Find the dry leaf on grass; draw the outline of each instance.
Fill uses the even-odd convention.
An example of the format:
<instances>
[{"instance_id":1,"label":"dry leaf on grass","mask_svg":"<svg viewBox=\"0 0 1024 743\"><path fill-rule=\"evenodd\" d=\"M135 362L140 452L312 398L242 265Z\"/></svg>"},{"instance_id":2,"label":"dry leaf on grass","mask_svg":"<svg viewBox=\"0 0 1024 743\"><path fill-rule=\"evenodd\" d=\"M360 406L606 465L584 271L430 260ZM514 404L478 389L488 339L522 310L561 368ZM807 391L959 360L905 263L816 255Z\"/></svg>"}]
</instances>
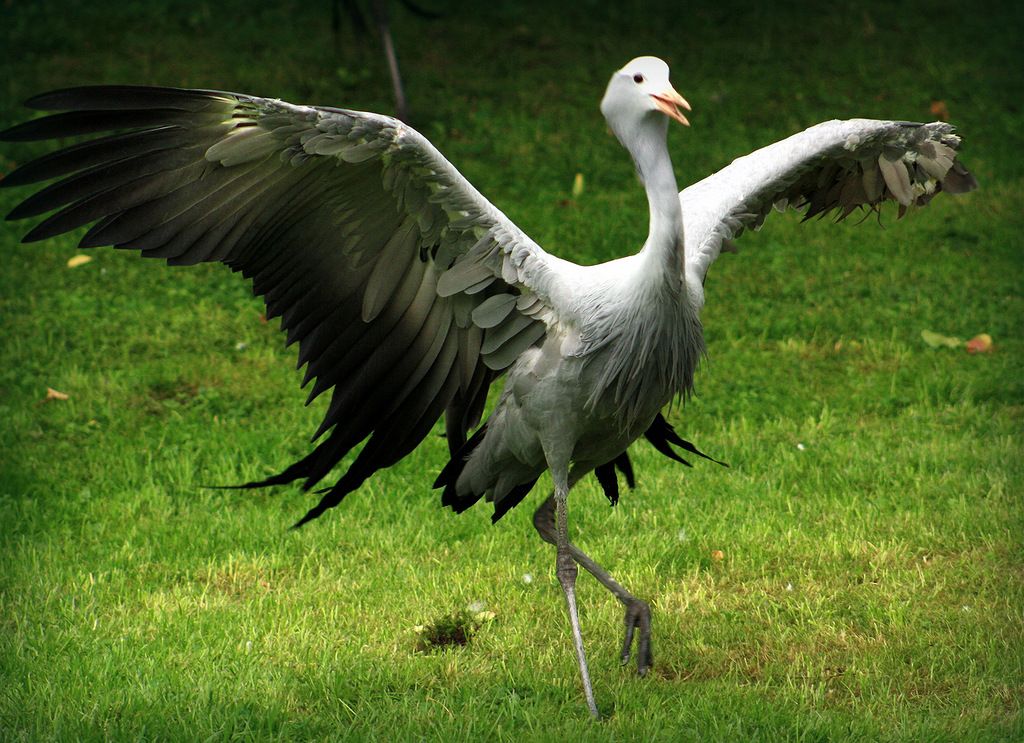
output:
<instances>
[{"instance_id":1,"label":"dry leaf on grass","mask_svg":"<svg viewBox=\"0 0 1024 743\"><path fill-rule=\"evenodd\" d=\"M574 179L572 189L572 194L573 198L577 198L582 195L584 188L584 177L582 173L576 173Z\"/></svg>"},{"instance_id":2,"label":"dry leaf on grass","mask_svg":"<svg viewBox=\"0 0 1024 743\"><path fill-rule=\"evenodd\" d=\"M964 342L959 338L944 335L928 330L921 330L921 338L932 348L946 347L955 348L962 346Z\"/></svg>"},{"instance_id":3,"label":"dry leaf on grass","mask_svg":"<svg viewBox=\"0 0 1024 743\"><path fill-rule=\"evenodd\" d=\"M929 109L932 116L934 116L941 121L949 121L950 115L945 100L937 99L931 101Z\"/></svg>"},{"instance_id":4,"label":"dry leaf on grass","mask_svg":"<svg viewBox=\"0 0 1024 743\"><path fill-rule=\"evenodd\" d=\"M75 268L85 264L93 260L92 256L82 254L78 254L68 260L66 264L68 268Z\"/></svg>"},{"instance_id":5,"label":"dry leaf on grass","mask_svg":"<svg viewBox=\"0 0 1024 743\"><path fill-rule=\"evenodd\" d=\"M990 334L982 333L967 341L966 346L967 351L972 354L979 353L991 353L993 349L993 342Z\"/></svg>"}]
</instances>

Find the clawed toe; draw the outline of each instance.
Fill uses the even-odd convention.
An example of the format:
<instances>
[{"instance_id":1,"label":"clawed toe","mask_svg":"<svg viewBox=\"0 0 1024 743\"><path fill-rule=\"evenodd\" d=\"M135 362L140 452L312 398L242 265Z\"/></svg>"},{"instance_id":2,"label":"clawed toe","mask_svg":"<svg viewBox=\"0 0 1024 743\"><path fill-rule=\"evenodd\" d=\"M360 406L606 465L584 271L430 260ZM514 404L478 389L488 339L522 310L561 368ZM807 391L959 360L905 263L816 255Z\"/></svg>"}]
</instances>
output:
<instances>
[{"instance_id":1,"label":"clawed toe","mask_svg":"<svg viewBox=\"0 0 1024 743\"><path fill-rule=\"evenodd\" d=\"M635 631L639 630L636 654L638 676L644 677L653 663L650 638L650 632L651 614L649 605L644 601L634 598L627 603L625 614L625 635L621 655L621 662L624 666L630 659Z\"/></svg>"}]
</instances>

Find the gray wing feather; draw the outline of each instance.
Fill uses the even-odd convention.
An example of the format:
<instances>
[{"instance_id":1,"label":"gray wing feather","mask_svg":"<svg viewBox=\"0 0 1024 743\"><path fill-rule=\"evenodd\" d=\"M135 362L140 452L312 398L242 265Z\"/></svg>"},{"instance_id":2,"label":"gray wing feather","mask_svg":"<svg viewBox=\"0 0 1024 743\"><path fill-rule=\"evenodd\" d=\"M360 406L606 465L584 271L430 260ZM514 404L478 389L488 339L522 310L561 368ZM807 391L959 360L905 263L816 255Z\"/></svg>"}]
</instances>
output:
<instances>
[{"instance_id":1,"label":"gray wing feather","mask_svg":"<svg viewBox=\"0 0 1024 743\"><path fill-rule=\"evenodd\" d=\"M717 173L685 189L680 195L684 218L687 276L700 303L704 300L701 288L710 264L746 229L758 229L773 207L805 209L805 219L832 213L840 220L861 208L877 210L887 199L898 202L901 216L906 207L925 205L939 190L960 193L976 188L976 181L956 158L960 140L951 125L939 122L928 124L858 119L823 123L738 159Z\"/></svg>"},{"instance_id":2,"label":"gray wing feather","mask_svg":"<svg viewBox=\"0 0 1024 743\"><path fill-rule=\"evenodd\" d=\"M512 294L497 294L490 297L475 308L472 312L472 318L475 325L483 329L492 328L505 320L512 311L516 308L517 296Z\"/></svg>"}]
</instances>

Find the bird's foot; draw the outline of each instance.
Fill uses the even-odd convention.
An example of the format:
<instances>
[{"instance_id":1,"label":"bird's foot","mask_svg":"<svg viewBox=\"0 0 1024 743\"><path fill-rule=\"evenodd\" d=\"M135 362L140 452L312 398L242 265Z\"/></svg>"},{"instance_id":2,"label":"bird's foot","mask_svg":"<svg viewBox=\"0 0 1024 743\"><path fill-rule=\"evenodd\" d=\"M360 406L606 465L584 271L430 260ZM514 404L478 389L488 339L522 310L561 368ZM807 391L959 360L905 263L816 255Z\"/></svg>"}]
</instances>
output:
<instances>
[{"instance_id":1,"label":"bird's foot","mask_svg":"<svg viewBox=\"0 0 1024 743\"><path fill-rule=\"evenodd\" d=\"M626 602L625 619L625 635L621 655L622 666L629 662L635 633L639 630L636 651L637 673L642 677L646 675L652 664L653 660L650 637L651 627L651 613L649 605L643 600L632 598Z\"/></svg>"}]
</instances>

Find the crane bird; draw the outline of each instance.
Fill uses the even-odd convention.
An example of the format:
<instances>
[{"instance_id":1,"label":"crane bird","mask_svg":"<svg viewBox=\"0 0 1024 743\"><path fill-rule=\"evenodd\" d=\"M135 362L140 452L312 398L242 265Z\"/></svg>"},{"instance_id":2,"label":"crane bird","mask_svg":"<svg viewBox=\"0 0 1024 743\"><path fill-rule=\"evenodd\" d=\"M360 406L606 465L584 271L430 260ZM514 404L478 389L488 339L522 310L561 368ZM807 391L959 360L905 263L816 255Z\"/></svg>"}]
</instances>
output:
<instances>
[{"instance_id":1,"label":"crane bird","mask_svg":"<svg viewBox=\"0 0 1024 743\"><path fill-rule=\"evenodd\" d=\"M655 57L639 57L612 74L600 106L611 130L632 157L649 202L649 233L639 252L598 265L580 266L547 253L486 199L416 130L389 116L216 91L124 86L78 87L39 95L26 105L54 113L5 130L3 140L40 140L113 132L45 155L16 169L2 181L7 188L59 178L18 205L7 219L20 219L54 211L23 238L35 242L90 224L80 246L129 248L178 266L218 260L247 277L298 349L311 399L333 390L313 451L274 476L238 487L278 485L302 479L308 491L352 449L364 444L349 467L296 526L317 518L379 470L393 465L418 446L444 413L450 458L434 485L443 489L442 504L460 513L483 498L493 504L493 521L521 502L545 470L552 474L553 492L533 516L539 535L556 546L556 573L565 597L580 676L589 711L598 717L574 597L578 564L593 574L625 605L624 664L634 648L640 676L651 667L650 610L569 540L567 495L579 479L593 470L613 502L617 496L616 468L633 479L626 448L643 434L664 454L682 460L674 446L702 455L668 424L660 411L674 398L689 393L704 347L700 317L708 268L742 231L759 227L773 206L805 209L805 217L878 209L889 199L901 210L927 203L938 191L965 192L977 184L956 158L960 140L950 125L867 120L828 121L754 152L679 193L666 141L670 118L686 126L689 103L670 85L668 65ZM504 390L484 424L479 426L490 385L504 373Z\"/></svg>"}]
</instances>

